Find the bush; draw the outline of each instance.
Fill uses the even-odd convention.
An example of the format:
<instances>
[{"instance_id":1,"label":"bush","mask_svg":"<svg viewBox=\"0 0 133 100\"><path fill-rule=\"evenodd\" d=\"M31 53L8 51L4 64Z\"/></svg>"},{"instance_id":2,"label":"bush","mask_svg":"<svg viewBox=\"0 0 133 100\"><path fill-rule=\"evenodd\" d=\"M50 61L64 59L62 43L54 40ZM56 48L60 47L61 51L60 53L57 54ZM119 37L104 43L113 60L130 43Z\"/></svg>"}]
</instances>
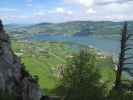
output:
<instances>
[{"instance_id":1,"label":"bush","mask_svg":"<svg viewBox=\"0 0 133 100\"><path fill-rule=\"evenodd\" d=\"M133 92L124 90L125 91L117 91L113 89L110 93L107 99L108 100L133 100Z\"/></svg>"},{"instance_id":2,"label":"bush","mask_svg":"<svg viewBox=\"0 0 133 100\"><path fill-rule=\"evenodd\" d=\"M7 92L0 91L0 100L17 100L14 94L10 94Z\"/></svg>"},{"instance_id":3,"label":"bush","mask_svg":"<svg viewBox=\"0 0 133 100\"><path fill-rule=\"evenodd\" d=\"M85 49L82 49L79 54L74 55L72 59L69 59L67 64L66 65L64 69L64 75L62 81L65 88L65 94L66 100L104 100L104 89L102 85L101 85L99 81L100 81L100 75L96 67L96 60L95 55L91 54L92 53Z\"/></svg>"}]
</instances>

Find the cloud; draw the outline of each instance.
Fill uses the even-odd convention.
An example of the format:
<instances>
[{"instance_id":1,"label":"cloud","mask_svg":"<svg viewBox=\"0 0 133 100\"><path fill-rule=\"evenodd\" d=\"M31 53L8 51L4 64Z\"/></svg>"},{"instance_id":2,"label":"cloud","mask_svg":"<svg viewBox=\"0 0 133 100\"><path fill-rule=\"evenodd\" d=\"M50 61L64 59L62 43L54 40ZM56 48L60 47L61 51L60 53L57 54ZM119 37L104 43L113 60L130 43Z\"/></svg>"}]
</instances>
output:
<instances>
[{"instance_id":1,"label":"cloud","mask_svg":"<svg viewBox=\"0 0 133 100\"><path fill-rule=\"evenodd\" d=\"M59 13L64 13L64 9L62 8L56 8L56 12Z\"/></svg>"},{"instance_id":2,"label":"cloud","mask_svg":"<svg viewBox=\"0 0 133 100\"><path fill-rule=\"evenodd\" d=\"M70 4L73 5L77 4L83 7L86 7L91 8L92 6L101 5L101 6L113 4L123 4L131 2L133 2L133 0L64 0L65 5L66 4Z\"/></svg>"},{"instance_id":3,"label":"cloud","mask_svg":"<svg viewBox=\"0 0 133 100\"><path fill-rule=\"evenodd\" d=\"M107 0L109 1L105 0L101 0L100 2L96 2L97 5L104 5L117 4L122 4L130 2L133 2L133 0Z\"/></svg>"},{"instance_id":4,"label":"cloud","mask_svg":"<svg viewBox=\"0 0 133 100\"><path fill-rule=\"evenodd\" d=\"M27 20L28 18L28 16L20 15L4 15L0 16L0 17L5 23L8 22L17 23L17 21L21 21L20 20L24 22L24 20Z\"/></svg>"},{"instance_id":5,"label":"cloud","mask_svg":"<svg viewBox=\"0 0 133 100\"><path fill-rule=\"evenodd\" d=\"M87 10L87 13L91 14L95 14L97 12L91 8Z\"/></svg>"},{"instance_id":6,"label":"cloud","mask_svg":"<svg viewBox=\"0 0 133 100\"><path fill-rule=\"evenodd\" d=\"M86 7L90 7L94 4L94 0L79 0L79 3L84 6Z\"/></svg>"},{"instance_id":7,"label":"cloud","mask_svg":"<svg viewBox=\"0 0 133 100\"><path fill-rule=\"evenodd\" d=\"M109 15L111 16L107 15L109 16L104 16L104 20L113 21L123 21L127 20L130 21L131 20L132 22L133 18L133 14L132 16L124 15L125 16L121 15Z\"/></svg>"},{"instance_id":8,"label":"cloud","mask_svg":"<svg viewBox=\"0 0 133 100\"><path fill-rule=\"evenodd\" d=\"M3 12L16 12L18 10L14 8L0 8L0 11Z\"/></svg>"},{"instance_id":9,"label":"cloud","mask_svg":"<svg viewBox=\"0 0 133 100\"><path fill-rule=\"evenodd\" d=\"M67 21L73 19L74 13L74 12L69 9L68 9L61 7L56 7L58 8L48 9L41 9L43 8L39 9L41 8L37 9L33 10L33 11L32 15L29 15L26 19L26 17L20 17L16 19L18 20L22 19L23 21L24 19L25 18L25 21L29 22L27 21L32 21L32 24L34 22L35 23L44 22L42 21L47 22L58 22Z\"/></svg>"},{"instance_id":10,"label":"cloud","mask_svg":"<svg viewBox=\"0 0 133 100\"><path fill-rule=\"evenodd\" d=\"M121 4L131 2L133 2L133 0L65 0L63 1L67 4L79 4L86 7L92 7L94 5L104 5L115 4L113 3L117 4Z\"/></svg>"},{"instance_id":11,"label":"cloud","mask_svg":"<svg viewBox=\"0 0 133 100\"><path fill-rule=\"evenodd\" d=\"M74 13L71 11L67 11L68 14L71 15Z\"/></svg>"},{"instance_id":12,"label":"cloud","mask_svg":"<svg viewBox=\"0 0 133 100\"><path fill-rule=\"evenodd\" d=\"M10 22L19 21L17 22L23 21L27 22L31 21L35 22L39 21L40 22L44 21L57 22L67 21L80 20L109 20L113 21L120 20L118 21L132 19L133 21L133 13L131 13L133 8L133 0L60 0L64 2L62 3L63 2L56 3L60 5L52 5L52 7L47 7L41 6L38 3L39 7L37 7L37 4L33 3L35 1L31 0L25 0L25 5L29 7L31 7L32 8L27 10L27 11L19 9L9 8L0 8L0 15L3 19L10 20Z\"/></svg>"},{"instance_id":13,"label":"cloud","mask_svg":"<svg viewBox=\"0 0 133 100\"><path fill-rule=\"evenodd\" d=\"M15 20L19 19L20 20L29 18L29 16L21 15L7 15L5 16L1 16L5 19Z\"/></svg>"},{"instance_id":14,"label":"cloud","mask_svg":"<svg viewBox=\"0 0 133 100\"><path fill-rule=\"evenodd\" d=\"M34 11L33 16L43 16L47 14L46 11L40 10L36 10L38 11Z\"/></svg>"},{"instance_id":15,"label":"cloud","mask_svg":"<svg viewBox=\"0 0 133 100\"><path fill-rule=\"evenodd\" d=\"M33 0L25 0L26 5L25 3L25 5L29 7L33 6Z\"/></svg>"},{"instance_id":16,"label":"cloud","mask_svg":"<svg viewBox=\"0 0 133 100\"><path fill-rule=\"evenodd\" d=\"M76 7L74 8L77 14L75 14L75 16L79 16L79 20L81 19L85 19L96 20L98 19L101 20L110 19L104 16L111 16L113 20L118 20L122 19L124 20L129 18L130 16L130 20L132 18L133 14L131 13L133 8L133 0L64 0L65 5L72 7ZM128 17L123 17L126 16Z\"/></svg>"},{"instance_id":17,"label":"cloud","mask_svg":"<svg viewBox=\"0 0 133 100\"><path fill-rule=\"evenodd\" d=\"M64 3L67 4L76 4L80 5L84 7L88 7L86 8L93 6L94 2L94 0L64 0Z\"/></svg>"},{"instance_id":18,"label":"cloud","mask_svg":"<svg viewBox=\"0 0 133 100\"><path fill-rule=\"evenodd\" d=\"M59 7L58 8L57 7L55 13L62 14L62 15L72 15L73 14L73 11L70 10L66 10L66 9ZM53 12L54 12L54 11Z\"/></svg>"}]
</instances>

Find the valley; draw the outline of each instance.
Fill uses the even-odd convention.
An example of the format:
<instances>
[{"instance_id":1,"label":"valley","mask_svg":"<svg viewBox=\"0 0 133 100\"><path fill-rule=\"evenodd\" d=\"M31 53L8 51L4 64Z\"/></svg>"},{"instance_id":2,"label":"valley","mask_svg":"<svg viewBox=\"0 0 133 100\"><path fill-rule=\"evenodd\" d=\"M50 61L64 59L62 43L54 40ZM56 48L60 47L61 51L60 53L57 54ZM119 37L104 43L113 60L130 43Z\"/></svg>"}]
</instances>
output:
<instances>
[{"instance_id":1,"label":"valley","mask_svg":"<svg viewBox=\"0 0 133 100\"><path fill-rule=\"evenodd\" d=\"M79 52L79 51L81 47L77 48L71 48L69 47L69 43L61 42L57 42L39 41L29 41L29 42L22 40L12 40L12 45L13 49L18 56L21 57L22 61L26 66L26 68L34 77L34 75L39 77L39 84L41 88L44 92L46 94L52 95L56 95L56 91L54 91L58 86L60 83L60 73L59 69L65 64L68 58L71 58L73 53ZM104 82L105 81L110 81L109 85L110 84L113 82L114 74L114 67L111 55L106 55L99 53L94 49L91 49L90 47L90 52L91 52L98 57L97 60L97 64L101 73Z\"/></svg>"},{"instance_id":2,"label":"valley","mask_svg":"<svg viewBox=\"0 0 133 100\"><path fill-rule=\"evenodd\" d=\"M21 27L12 26L15 28L11 28L7 27L8 33L10 36L12 41L12 45L13 49L17 55L21 58L23 63L25 64L26 68L33 76L37 76L39 79L39 84L44 94L53 95L58 95L57 92L56 87L57 89L61 82L60 68L61 68L67 63L67 59L73 57L73 54L75 54L79 52L82 48L85 48L89 50L92 54L96 56L97 60L96 65L98 68L102 77L101 80L103 82L108 82L107 84L109 88L111 88L115 79L115 69L116 65L113 63L118 63L118 57L120 45L120 35L118 30L121 29L117 27L117 31L115 29L109 32L115 32L115 34L108 35L111 33L104 34L100 33L102 31L98 30L99 34L95 33L87 35L83 34L82 36L82 31L77 35L73 33L68 32L68 28L64 33L68 34L64 34L57 31L54 31L54 33L50 33L43 30L41 33L36 31L35 30L38 30L45 29L45 26L43 26L44 24L39 24L40 29L39 28L35 26L34 32L29 32L31 28L29 28L28 32L25 27L32 27L30 26L19 26ZM104 27L102 22L102 24L98 26L100 27ZM47 22L46 26L52 25L50 23L48 24ZM106 25L108 22L103 23ZM15 30L15 32L13 31L11 30ZM54 28L57 29L59 28ZM71 28L74 29L76 28ZM20 32L17 31L19 30ZM35 34L33 33L36 32ZM47 33L42 33L45 32Z\"/></svg>"}]
</instances>

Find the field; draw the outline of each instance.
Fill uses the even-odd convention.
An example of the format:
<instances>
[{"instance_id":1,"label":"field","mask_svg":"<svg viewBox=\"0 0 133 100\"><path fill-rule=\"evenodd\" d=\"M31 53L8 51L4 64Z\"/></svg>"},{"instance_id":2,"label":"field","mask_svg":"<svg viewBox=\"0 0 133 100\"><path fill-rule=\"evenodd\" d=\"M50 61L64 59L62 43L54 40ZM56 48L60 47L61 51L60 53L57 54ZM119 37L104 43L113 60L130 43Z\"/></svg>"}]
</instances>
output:
<instances>
[{"instance_id":1,"label":"field","mask_svg":"<svg viewBox=\"0 0 133 100\"><path fill-rule=\"evenodd\" d=\"M33 75L37 75L39 78L39 84L41 88L42 89L43 89L45 94L57 95L56 94L56 92L52 92L58 85L60 83L59 72L59 67L66 63L66 58L71 58L71 57L73 53L77 53L77 49L70 47L69 47L68 43L57 42L39 41L32 41L16 40L12 40L12 45L13 49L17 55L21 57L22 61L25 65L27 70ZM102 77L101 81L106 82L108 81L109 86L114 80L114 74L112 57L110 55L98 54L97 53L95 49L92 49L89 51L97 55L97 65L100 71Z\"/></svg>"}]
</instances>

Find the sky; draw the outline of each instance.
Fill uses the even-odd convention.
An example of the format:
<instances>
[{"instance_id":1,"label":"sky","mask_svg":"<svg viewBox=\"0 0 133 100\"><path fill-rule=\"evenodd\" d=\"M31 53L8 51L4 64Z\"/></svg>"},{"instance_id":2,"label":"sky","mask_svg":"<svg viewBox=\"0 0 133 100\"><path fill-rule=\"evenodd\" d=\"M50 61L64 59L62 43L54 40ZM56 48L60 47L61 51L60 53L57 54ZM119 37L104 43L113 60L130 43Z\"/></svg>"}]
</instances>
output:
<instances>
[{"instance_id":1,"label":"sky","mask_svg":"<svg viewBox=\"0 0 133 100\"><path fill-rule=\"evenodd\" d=\"M1 18L4 22L5 23L19 23L24 24L28 23L29 24L33 23L50 22L58 23L62 22L71 21L83 20L98 21L118 21L133 20L133 0L0 0L0 20Z\"/></svg>"}]
</instances>

